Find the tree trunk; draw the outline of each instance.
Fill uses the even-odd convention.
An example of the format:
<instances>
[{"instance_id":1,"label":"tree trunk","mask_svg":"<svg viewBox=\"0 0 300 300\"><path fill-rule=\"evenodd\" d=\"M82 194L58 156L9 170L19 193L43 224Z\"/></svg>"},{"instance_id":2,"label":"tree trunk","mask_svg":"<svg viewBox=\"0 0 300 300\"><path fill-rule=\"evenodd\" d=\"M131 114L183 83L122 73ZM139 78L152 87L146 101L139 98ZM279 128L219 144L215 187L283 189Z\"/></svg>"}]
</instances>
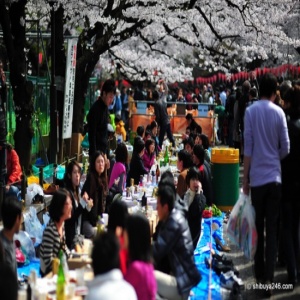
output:
<instances>
[{"instance_id":1,"label":"tree trunk","mask_svg":"<svg viewBox=\"0 0 300 300\"><path fill-rule=\"evenodd\" d=\"M28 0L22 0L12 3L8 10L4 0L0 0L1 19L1 23L3 31L5 44L8 54L8 58L10 66L10 80L13 92L13 97L15 105L16 125L16 130L14 134L15 148L19 156L21 165L27 172L31 161L31 142L33 135L32 123L33 103L32 99L33 87L32 82L26 81L25 69L26 64L24 48L25 48L25 7ZM24 19L24 25L22 22Z\"/></svg>"},{"instance_id":2,"label":"tree trunk","mask_svg":"<svg viewBox=\"0 0 300 300\"><path fill-rule=\"evenodd\" d=\"M83 128L83 122L85 115L84 107L85 101L85 97L89 84L89 80L91 76L95 66L99 58L99 55L95 54L91 56L90 50L83 50L80 46L80 40L77 45L77 53L76 76L75 80L74 103L73 117L72 132L75 133L81 133Z\"/></svg>"}]
</instances>

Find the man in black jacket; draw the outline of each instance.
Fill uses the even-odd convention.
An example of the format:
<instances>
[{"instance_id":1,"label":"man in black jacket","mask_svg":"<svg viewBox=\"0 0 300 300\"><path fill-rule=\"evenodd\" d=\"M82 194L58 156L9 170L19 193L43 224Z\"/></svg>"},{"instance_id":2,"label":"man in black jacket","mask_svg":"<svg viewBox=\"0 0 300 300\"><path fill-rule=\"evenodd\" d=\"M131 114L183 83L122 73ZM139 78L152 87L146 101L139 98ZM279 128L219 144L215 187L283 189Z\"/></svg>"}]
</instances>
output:
<instances>
[{"instance_id":1,"label":"man in black jacket","mask_svg":"<svg viewBox=\"0 0 300 300\"><path fill-rule=\"evenodd\" d=\"M87 117L88 127L89 149L89 158L93 157L93 156L96 151L100 151L107 155L108 153L108 139L107 135L108 111L108 107L113 101L116 89L114 80L110 79L105 81L102 87L101 92L101 96L94 103L90 109Z\"/></svg>"},{"instance_id":2,"label":"man in black jacket","mask_svg":"<svg viewBox=\"0 0 300 300\"><path fill-rule=\"evenodd\" d=\"M155 102L154 109L155 111L156 121L160 127L159 138L159 146L162 147L163 142L165 134L166 132L168 138L174 147L175 147L175 143L171 130L169 117L167 111L167 106L165 101L164 103L163 97L159 99L159 95L157 91L153 91L152 97Z\"/></svg>"},{"instance_id":3,"label":"man in black jacket","mask_svg":"<svg viewBox=\"0 0 300 300\"><path fill-rule=\"evenodd\" d=\"M168 183L159 184L157 203L157 211L159 219L162 223L157 236L157 240L153 242L153 256L155 265L160 264L163 259L167 256L169 261L172 275L155 270L155 274L158 290L158 294L164 298L171 299L188 299L189 295L191 289L198 284L201 279L201 275L195 264L193 253L194 252L192 239L187 219L187 211L184 207L178 208L175 204L175 200L176 194L175 187Z\"/></svg>"}]
</instances>

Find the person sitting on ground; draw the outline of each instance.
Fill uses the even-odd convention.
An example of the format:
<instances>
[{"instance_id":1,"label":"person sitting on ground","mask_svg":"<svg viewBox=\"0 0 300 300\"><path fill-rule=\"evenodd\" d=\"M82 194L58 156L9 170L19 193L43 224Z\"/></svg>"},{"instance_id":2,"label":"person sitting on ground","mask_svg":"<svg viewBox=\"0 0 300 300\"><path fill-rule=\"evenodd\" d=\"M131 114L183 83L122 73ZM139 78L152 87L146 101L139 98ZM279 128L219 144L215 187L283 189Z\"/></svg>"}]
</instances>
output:
<instances>
[{"instance_id":1,"label":"person sitting on ground","mask_svg":"<svg viewBox=\"0 0 300 300\"><path fill-rule=\"evenodd\" d=\"M199 137L200 137L199 140L199 144L203 146L205 153L205 158L204 156L205 162L206 160L209 164L211 161L211 155L209 150L210 144L209 145L209 140L208 136L204 134L200 134Z\"/></svg>"},{"instance_id":2,"label":"person sitting on ground","mask_svg":"<svg viewBox=\"0 0 300 300\"><path fill-rule=\"evenodd\" d=\"M137 136L141 138L142 139L144 139L144 134L145 130L144 126L141 125L137 127Z\"/></svg>"},{"instance_id":3,"label":"person sitting on ground","mask_svg":"<svg viewBox=\"0 0 300 300\"><path fill-rule=\"evenodd\" d=\"M106 300L124 299L129 300L137 300L137 297L134 288L127 282L123 279L123 276L119 268L120 266L119 252L120 248L117 238L112 232L104 232L96 237L92 253L92 265L94 273L94 279L88 283L88 291L87 300L93 300L97 299Z\"/></svg>"},{"instance_id":4,"label":"person sitting on ground","mask_svg":"<svg viewBox=\"0 0 300 300\"><path fill-rule=\"evenodd\" d=\"M145 144L148 139L152 139L152 135L151 130L147 130L145 131L144 140ZM155 141L154 142L155 144Z\"/></svg>"},{"instance_id":5,"label":"person sitting on ground","mask_svg":"<svg viewBox=\"0 0 300 300\"><path fill-rule=\"evenodd\" d=\"M82 198L81 195L81 186L80 182L81 176L81 168L78 162L73 160L68 164L66 168L66 172L64 177L65 187L70 194L72 202L72 207L71 218L65 221L65 228L66 244L70 250L76 249L76 252L82 252L84 237L81 233L82 215L85 209L90 210L93 203L90 199L89 201L86 193Z\"/></svg>"},{"instance_id":6,"label":"person sitting on ground","mask_svg":"<svg viewBox=\"0 0 300 300\"><path fill-rule=\"evenodd\" d=\"M149 172L155 161L155 144L154 140L150 139L148 139L145 143L145 149L144 153L142 157L145 169Z\"/></svg>"},{"instance_id":7,"label":"person sitting on ground","mask_svg":"<svg viewBox=\"0 0 300 300\"><path fill-rule=\"evenodd\" d=\"M7 168L6 191L6 196L13 195L17 196L19 192L21 185L21 181L22 171L19 160L19 157L17 153L13 148L11 144L7 143L6 147L7 163L6 162Z\"/></svg>"},{"instance_id":8,"label":"person sitting on ground","mask_svg":"<svg viewBox=\"0 0 300 300\"><path fill-rule=\"evenodd\" d=\"M145 144L143 140L139 138L135 138L135 144L133 150L132 158L130 164L130 166L127 178L127 186L130 186L130 181L132 177L134 180L134 185L138 185L140 180L140 176L148 173L149 172L145 169L142 157L144 153L145 148Z\"/></svg>"},{"instance_id":9,"label":"person sitting on ground","mask_svg":"<svg viewBox=\"0 0 300 300\"><path fill-rule=\"evenodd\" d=\"M151 250L151 246L150 225L148 220L143 214L130 214L127 220L124 234L125 242L125 247L127 247L129 255L129 265L126 273L124 279L130 283L134 288L139 300L156 300L157 284L154 275L154 270L152 262Z\"/></svg>"},{"instance_id":10,"label":"person sitting on ground","mask_svg":"<svg viewBox=\"0 0 300 300\"><path fill-rule=\"evenodd\" d=\"M159 140L157 135L158 133L158 125L156 121L154 121L156 120L152 121L150 125L151 129L152 137L151 137L155 142L155 151L157 157L160 151L161 151L161 147L159 145Z\"/></svg>"},{"instance_id":11,"label":"person sitting on ground","mask_svg":"<svg viewBox=\"0 0 300 300\"><path fill-rule=\"evenodd\" d=\"M191 154L193 150L194 145L194 141L192 137L189 137L189 138L183 141L184 148L187 152Z\"/></svg>"},{"instance_id":12,"label":"person sitting on ground","mask_svg":"<svg viewBox=\"0 0 300 300\"><path fill-rule=\"evenodd\" d=\"M126 134L125 125L123 121L119 115L117 115L115 119L116 127L116 131L115 129L116 134L122 136L122 141L126 142Z\"/></svg>"},{"instance_id":13,"label":"person sitting on ground","mask_svg":"<svg viewBox=\"0 0 300 300\"><path fill-rule=\"evenodd\" d=\"M118 238L120 246L120 268L124 276L126 274L128 262L128 251L126 247L124 245L124 234L125 226L127 219L129 215L128 208L126 203L120 199L116 199L111 205L111 207L109 212L109 216L107 228L107 231L110 232L114 233Z\"/></svg>"},{"instance_id":14,"label":"person sitting on ground","mask_svg":"<svg viewBox=\"0 0 300 300\"><path fill-rule=\"evenodd\" d=\"M126 186L126 176L127 172L126 168L128 161L128 151L125 143L119 143L117 147L115 152L115 156L116 162L113 167L110 178L109 183L109 188L111 189L114 185L115 183L116 187L116 191L122 193Z\"/></svg>"},{"instance_id":15,"label":"person sitting on ground","mask_svg":"<svg viewBox=\"0 0 300 300\"><path fill-rule=\"evenodd\" d=\"M90 212L84 211L82 223L82 232L86 238L94 238L96 231L96 226L99 216L101 217L105 210L105 198L107 194L107 189L108 189L105 160L105 155L97 150L96 152L91 160L90 169L86 180L84 184L81 193L81 197L86 193L89 200L93 200L93 206Z\"/></svg>"},{"instance_id":16,"label":"person sitting on ground","mask_svg":"<svg viewBox=\"0 0 300 300\"><path fill-rule=\"evenodd\" d=\"M22 222L22 204L18 200L16 196L9 196L4 199L2 206L2 216L3 228L0 233L0 239L1 239L4 252L4 263L8 265L14 273L17 279L17 269L16 252L14 243L13 239L15 234L19 232Z\"/></svg>"},{"instance_id":17,"label":"person sitting on ground","mask_svg":"<svg viewBox=\"0 0 300 300\"><path fill-rule=\"evenodd\" d=\"M178 299L188 299L191 289L198 284L201 279L201 275L194 262L194 253L193 244L189 227L187 220L187 211L182 208L181 209L175 208L175 198L176 196L175 187L168 184L161 184L158 189L157 198L157 212L159 220L163 223L158 233L157 240L152 243L152 250L155 265L160 263L161 259L165 259L167 255L171 269L171 274L167 274L156 270L155 273L158 289L158 294L164 298L175 300Z\"/></svg>"},{"instance_id":18,"label":"person sitting on ground","mask_svg":"<svg viewBox=\"0 0 300 300\"><path fill-rule=\"evenodd\" d=\"M40 271L42 276L46 275L52 271L52 262L54 258L58 257L59 251L62 250L68 259L71 255L70 251L66 244L66 239L65 234L64 223L67 219L71 218L72 210L72 202L70 194L66 189L60 189L54 193L54 194L49 207L49 212L50 220L45 229L43 235L42 242L40 248Z\"/></svg>"},{"instance_id":19,"label":"person sitting on ground","mask_svg":"<svg viewBox=\"0 0 300 300\"><path fill-rule=\"evenodd\" d=\"M195 121L191 113L188 113L186 116L187 123L190 128L190 131L196 133L202 133L202 129L200 125Z\"/></svg>"},{"instance_id":20,"label":"person sitting on ground","mask_svg":"<svg viewBox=\"0 0 300 300\"><path fill-rule=\"evenodd\" d=\"M207 203L210 207L214 201L213 200L213 189L212 184L211 167L209 163L204 159L205 155L205 151L202 145L195 145L193 149L193 156L192 154L194 166L195 165L199 170L201 175L201 180L203 192L206 198Z\"/></svg>"},{"instance_id":21,"label":"person sitting on ground","mask_svg":"<svg viewBox=\"0 0 300 300\"><path fill-rule=\"evenodd\" d=\"M201 233L202 219L202 215L204 208L205 210L206 199L203 193L201 181L201 175L198 169L191 167L188 171L186 177L186 183L189 188L186 192L184 196L184 200L188 207L188 222L193 242L194 250L196 247Z\"/></svg>"},{"instance_id":22,"label":"person sitting on ground","mask_svg":"<svg viewBox=\"0 0 300 300\"><path fill-rule=\"evenodd\" d=\"M178 152L177 168L180 172L180 173L178 177L177 189L177 193L181 198L184 195L188 188L188 186L186 183L186 177L188 169L193 165L192 156L190 153L185 150L182 150Z\"/></svg>"},{"instance_id":23,"label":"person sitting on ground","mask_svg":"<svg viewBox=\"0 0 300 300\"><path fill-rule=\"evenodd\" d=\"M11 268L10 266L3 262L0 262L0 291L1 299L17 300L18 298L18 291L19 287L17 279L16 274Z\"/></svg>"}]
</instances>

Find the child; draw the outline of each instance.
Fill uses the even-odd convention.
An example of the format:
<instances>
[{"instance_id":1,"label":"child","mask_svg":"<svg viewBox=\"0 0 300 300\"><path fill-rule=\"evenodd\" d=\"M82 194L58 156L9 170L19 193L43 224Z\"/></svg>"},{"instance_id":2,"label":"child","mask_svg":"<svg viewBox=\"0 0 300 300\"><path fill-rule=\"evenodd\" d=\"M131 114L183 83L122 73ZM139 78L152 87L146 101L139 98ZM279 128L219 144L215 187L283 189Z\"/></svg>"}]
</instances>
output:
<instances>
[{"instance_id":1,"label":"child","mask_svg":"<svg viewBox=\"0 0 300 300\"><path fill-rule=\"evenodd\" d=\"M201 177L199 170L194 167L191 167L188 172L186 178L186 183L189 189L187 191L184 196L184 201L188 207L188 222L193 242L194 248L195 249L197 245L201 233L202 219L202 214L205 207L206 199L203 193L202 189L202 185L200 181Z\"/></svg>"},{"instance_id":2,"label":"child","mask_svg":"<svg viewBox=\"0 0 300 300\"><path fill-rule=\"evenodd\" d=\"M126 134L125 125L122 119L121 120L119 116L116 116L115 120L116 124L116 133L117 135L121 135L122 137L122 141L126 142Z\"/></svg>"}]
</instances>

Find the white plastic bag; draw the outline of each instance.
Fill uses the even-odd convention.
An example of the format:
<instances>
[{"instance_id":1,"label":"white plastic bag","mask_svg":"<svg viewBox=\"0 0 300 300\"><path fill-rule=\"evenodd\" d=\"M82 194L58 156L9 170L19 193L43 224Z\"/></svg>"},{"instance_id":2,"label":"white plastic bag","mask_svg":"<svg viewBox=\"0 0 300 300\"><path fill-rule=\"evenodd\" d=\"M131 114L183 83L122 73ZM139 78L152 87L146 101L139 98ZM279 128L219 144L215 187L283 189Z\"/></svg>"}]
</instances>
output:
<instances>
[{"instance_id":1,"label":"white plastic bag","mask_svg":"<svg viewBox=\"0 0 300 300\"><path fill-rule=\"evenodd\" d=\"M229 239L243 251L245 256L249 259L253 259L256 251L257 243L257 233L255 223L255 212L253 207L251 203L250 196L246 195L241 192L239 198L232 211L229 218L227 226L227 232Z\"/></svg>"},{"instance_id":2,"label":"white plastic bag","mask_svg":"<svg viewBox=\"0 0 300 300\"><path fill-rule=\"evenodd\" d=\"M32 206L28 209L30 210L24 214L24 217L25 231L29 234L30 238L35 238L36 242L35 245L39 245L41 243L44 229L37 216L36 208Z\"/></svg>"}]
</instances>

